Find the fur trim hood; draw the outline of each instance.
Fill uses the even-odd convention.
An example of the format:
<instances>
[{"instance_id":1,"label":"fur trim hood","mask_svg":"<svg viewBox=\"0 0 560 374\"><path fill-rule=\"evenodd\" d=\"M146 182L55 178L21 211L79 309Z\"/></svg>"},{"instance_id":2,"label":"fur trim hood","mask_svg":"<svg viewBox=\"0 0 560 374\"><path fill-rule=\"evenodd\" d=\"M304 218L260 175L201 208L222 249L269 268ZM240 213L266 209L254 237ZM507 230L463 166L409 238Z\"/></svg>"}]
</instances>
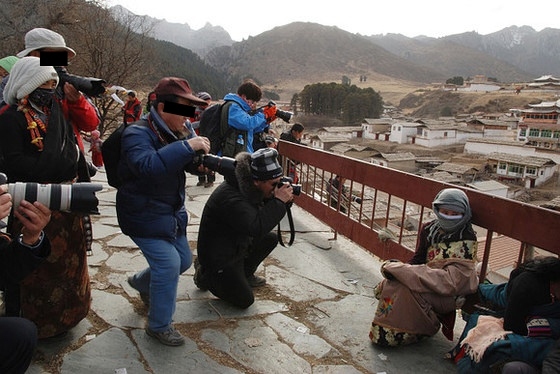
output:
<instances>
[{"instance_id":1,"label":"fur trim hood","mask_svg":"<svg viewBox=\"0 0 560 374\"><path fill-rule=\"evenodd\" d=\"M251 154L247 152L241 152L236 155L235 179L227 178L228 183L237 184L242 195L246 196L252 204L258 204L262 202L264 198L263 193L255 185L251 170Z\"/></svg>"}]
</instances>

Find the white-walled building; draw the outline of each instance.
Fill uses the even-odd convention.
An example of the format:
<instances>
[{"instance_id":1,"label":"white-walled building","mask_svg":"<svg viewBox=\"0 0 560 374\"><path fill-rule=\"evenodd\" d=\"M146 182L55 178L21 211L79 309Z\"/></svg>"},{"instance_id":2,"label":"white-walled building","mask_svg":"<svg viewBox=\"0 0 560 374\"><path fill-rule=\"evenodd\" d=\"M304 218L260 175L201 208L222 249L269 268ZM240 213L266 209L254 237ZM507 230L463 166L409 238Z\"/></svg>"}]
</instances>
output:
<instances>
[{"instance_id":1,"label":"white-walled building","mask_svg":"<svg viewBox=\"0 0 560 374\"><path fill-rule=\"evenodd\" d=\"M362 124L362 137L365 139L385 140L385 134L388 134L391 130L391 126L394 122L394 120L390 118L386 118L372 119L366 118Z\"/></svg>"},{"instance_id":2,"label":"white-walled building","mask_svg":"<svg viewBox=\"0 0 560 374\"><path fill-rule=\"evenodd\" d=\"M407 144L412 143L412 139L416 137L417 133L417 128L422 124L415 122L408 122L400 121L392 124L390 130L389 142L394 142L400 144Z\"/></svg>"},{"instance_id":3,"label":"white-walled building","mask_svg":"<svg viewBox=\"0 0 560 374\"><path fill-rule=\"evenodd\" d=\"M470 128L466 126L458 126L454 124L444 125L438 125L422 124L417 127L417 134L412 143L431 148L441 146L459 144L464 144L467 139L477 137L483 138L483 132L479 130Z\"/></svg>"},{"instance_id":4,"label":"white-walled building","mask_svg":"<svg viewBox=\"0 0 560 374\"><path fill-rule=\"evenodd\" d=\"M538 186L545 182L552 177L557 170L557 164L552 159L530 156L522 156L514 154L504 153L492 153L487 156L489 166L497 175L501 180L509 180L523 183L526 188L530 188Z\"/></svg>"}]
</instances>

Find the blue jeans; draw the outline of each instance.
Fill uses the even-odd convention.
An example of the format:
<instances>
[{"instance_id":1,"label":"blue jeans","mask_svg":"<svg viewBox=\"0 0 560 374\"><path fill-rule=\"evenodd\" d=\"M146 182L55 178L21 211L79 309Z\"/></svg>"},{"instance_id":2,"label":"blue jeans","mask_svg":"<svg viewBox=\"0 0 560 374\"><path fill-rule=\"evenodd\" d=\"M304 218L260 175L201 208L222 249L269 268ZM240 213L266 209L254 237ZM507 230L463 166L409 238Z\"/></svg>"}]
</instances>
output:
<instances>
[{"instance_id":1,"label":"blue jeans","mask_svg":"<svg viewBox=\"0 0 560 374\"><path fill-rule=\"evenodd\" d=\"M167 240L159 238L151 238L131 237L143 253L149 265L146 269L134 275L133 282L138 291L142 293L150 293L150 303L148 317L148 326L152 331L159 332L166 331L171 325L173 315L175 311L177 291L179 276L191 266L192 260L192 254L185 234L178 233L177 237L173 240Z\"/></svg>"}]
</instances>

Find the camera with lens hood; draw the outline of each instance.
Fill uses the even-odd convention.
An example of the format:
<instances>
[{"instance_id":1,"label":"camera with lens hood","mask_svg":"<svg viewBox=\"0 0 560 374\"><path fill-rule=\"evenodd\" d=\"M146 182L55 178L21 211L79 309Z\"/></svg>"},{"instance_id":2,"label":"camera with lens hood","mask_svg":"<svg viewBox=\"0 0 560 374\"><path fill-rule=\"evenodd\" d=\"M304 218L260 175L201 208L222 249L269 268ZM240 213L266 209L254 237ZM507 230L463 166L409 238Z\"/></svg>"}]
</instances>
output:
<instances>
[{"instance_id":1,"label":"camera with lens hood","mask_svg":"<svg viewBox=\"0 0 560 374\"><path fill-rule=\"evenodd\" d=\"M104 93L106 89L103 85L107 82L103 79L97 78L88 78L75 75L68 73L65 67L59 66L54 67L58 74L60 81L60 86L62 87L65 81L71 84L77 89L86 95L91 97L95 97L100 95Z\"/></svg>"},{"instance_id":2,"label":"camera with lens hood","mask_svg":"<svg viewBox=\"0 0 560 374\"><path fill-rule=\"evenodd\" d=\"M30 182L16 182L8 184L8 192L12 195L13 208L17 209L21 201L25 200L32 203L38 201L52 210L88 214L99 214L98 207L98 200L94 192L102 190L103 184L89 183L57 184L45 184ZM6 184L7 178L5 174L0 173L0 184Z\"/></svg>"}]
</instances>

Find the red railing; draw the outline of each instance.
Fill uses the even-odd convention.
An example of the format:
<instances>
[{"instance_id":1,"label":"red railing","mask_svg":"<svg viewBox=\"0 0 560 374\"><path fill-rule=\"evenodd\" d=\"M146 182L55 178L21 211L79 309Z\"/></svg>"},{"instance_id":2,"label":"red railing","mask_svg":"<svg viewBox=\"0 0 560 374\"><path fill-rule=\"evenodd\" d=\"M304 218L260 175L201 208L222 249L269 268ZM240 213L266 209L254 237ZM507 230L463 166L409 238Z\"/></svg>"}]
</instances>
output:
<instances>
[{"instance_id":1,"label":"red railing","mask_svg":"<svg viewBox=\"0 0 560 374\"><path fill-rule=\"evenodd\" d=\"M382 259L396 258L407 262L416 246L417 229L422 223L432 219L431 204L434 197L442 189L448 187L461 188L467 193L473 213L473 223L477 228L477 232L486 231L485 248L479 250L479 254L483 253L482 274L486 274L488 263L492 253L492 240L497 234L518 240L522 244L517 248L511 248L512 253L518 253L512 266L523 260L526 248L534 247L560 255L560 212L480 192L469 188L459 187L320 150L291 143L280 141L279 148L285 163L289 159L298 161L297 170L303 193L295 199L295 203L325 223L333 229ZM347 178L346 186L363 201L362 205L343 199L333 207L329 202L327 187L329 179L337 174Z\"/></svg>"}]
</instances>

